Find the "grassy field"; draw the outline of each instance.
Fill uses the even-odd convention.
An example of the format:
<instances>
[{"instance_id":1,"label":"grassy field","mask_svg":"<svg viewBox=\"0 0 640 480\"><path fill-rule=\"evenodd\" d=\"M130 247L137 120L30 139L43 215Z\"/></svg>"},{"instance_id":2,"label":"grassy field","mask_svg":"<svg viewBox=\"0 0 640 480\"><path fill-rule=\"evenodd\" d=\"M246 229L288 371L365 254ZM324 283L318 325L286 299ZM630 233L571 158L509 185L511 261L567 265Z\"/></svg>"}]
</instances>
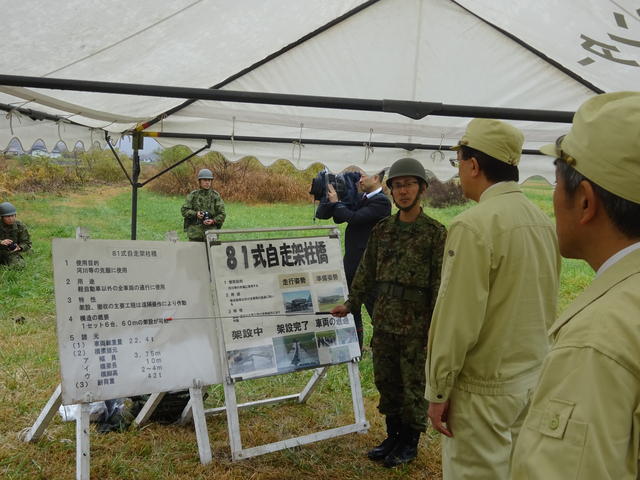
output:
<instances>
[{"instance_id":1,"label":"grassy field","mask_svg":"<svg viewBox=\"0 0 640 480\"><path fill-rule=\"evenodd\" d=\"M18 441L18 433L32 424L59 381L51 261L51 238L75 236L75 226L87 227L93 239L128 239L130 235L130 191L124 187L103 187L62 196L48 195L19 195L10 200L18 206L18 218L29 226L34 247L27 259L27 268L21 272L0 270L0 448L0 477L8 479L46 479L73 478L75 469L75 424L61 422L58 417L51 423L43 439L32 445ZM409 466L391 471L367 460L363 453L383 437L383 422L376 410L377 393L373 384L371 357L367 351L360 365L367 418L373 426L368 434L342 437L237 463L230 462L225 416L208 417L208 427L214 459L211 465L200 466L193 428L150 424L138 430L102 435L92 432L91 474L96 479L216 478L221 479L286 479L435 478L440 478L438 439L432 431L422 438L419 458ZM240 413L244 446L249 447L352 422L351 398L345 368L335 367L306 404L262 407ZM227 204L227 228L290 226L313 224L313 205L247 205ZM177 230L184 241L179 210L183 199L141 191L139 201L138 239L162 240L166 231ZM310 376L309 371L239 383L239 402L299 392ZM589 283L592 273L584 263L564 260L560 296L560 310ZM546 212L552 215L550 186L538 182L527 184L526 194ZM427 211L446 225L458 213L469 206ZM221 388L213 387L206 406L220 406L223 400ZM366 322L367 344L372 330ZM331 225L330 221L315 221L321 225Z\"/></svg>"}]
</instances>

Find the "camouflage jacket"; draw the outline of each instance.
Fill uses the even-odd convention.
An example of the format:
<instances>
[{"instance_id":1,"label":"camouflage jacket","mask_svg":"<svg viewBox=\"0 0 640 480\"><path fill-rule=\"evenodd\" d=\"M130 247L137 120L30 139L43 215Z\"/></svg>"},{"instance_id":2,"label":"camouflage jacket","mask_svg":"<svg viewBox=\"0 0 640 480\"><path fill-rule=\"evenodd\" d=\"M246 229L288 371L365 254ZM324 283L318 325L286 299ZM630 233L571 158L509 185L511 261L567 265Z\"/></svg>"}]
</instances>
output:
<instances>
[{"instance_id":1,"label":"camouflage jacket","mask_svg":"<svg viewBox=\"0 0 640 480\"><path fill-rule=\"evenodd\" d=\"M446 239L446 230L443 225L423 213L412 223L400 222L399 213L380 221L373 229L365 252L353 280L347 303L348 307L361 305L367 296L375 294L376 298L372 322L375 329L389 333L404 335L420 335L425 342L431 316L439 290L443 250ZM417 292L421 294L419 300L406 298Z\"/></svg>"},{"instance_id":2,"label":"camouflage jacket","mask_svg":"<svg viewBox=\"0 0 640 480\"><path fill-rule=\"evenodd\" d=\"M226 215L224 203L219 193L212 189L197 189L188 194L184 203L181 209L181 213L184 218L184 231L190 231L189 226L199 226L204 233L205 227L197 217L197 212L202 211L209 211L215 223L205 229L215 228L220 229L224 222Z\"/></svg>"},{"instance_id":3,"label":"camouflage jacket","mask_svg":"<svg viewBox=\"0 0 640 480\"><path fill-rule=\"evenodd\" d=\"M16 220L14 224L10 225L7 225L0 221L0 241L8 238L17 243L21 249L20 253L30 250L32 245L31 243L30 236L26 227L22 222Z\"/></svg>"}]
</instances>

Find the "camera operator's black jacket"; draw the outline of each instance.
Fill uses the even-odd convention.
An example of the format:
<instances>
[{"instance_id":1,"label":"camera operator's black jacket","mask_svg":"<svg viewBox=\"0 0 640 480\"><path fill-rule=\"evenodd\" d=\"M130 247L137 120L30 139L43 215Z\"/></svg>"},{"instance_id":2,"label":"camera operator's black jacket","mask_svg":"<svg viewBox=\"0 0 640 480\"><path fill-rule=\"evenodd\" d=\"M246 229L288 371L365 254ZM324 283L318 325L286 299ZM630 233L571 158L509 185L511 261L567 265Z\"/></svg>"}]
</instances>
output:
<instances>
[{"instance_id":1,"label":"camera operator's black jacket","mask_svg":"<svg viewBox=\"0 0 640 480\"><path fill-rule=\"evenodd\" d=\"M348 223L345 233L345 248L344 267L348 285L350 285L362 256L366 248L371 231L378 222L391 214L391 203L386 195L381 191L369 198L363 195L356 204L354 209L349 209L342 201L331 204L333 208L332 217L335 223Z\"/></svg>"}]
</instances>

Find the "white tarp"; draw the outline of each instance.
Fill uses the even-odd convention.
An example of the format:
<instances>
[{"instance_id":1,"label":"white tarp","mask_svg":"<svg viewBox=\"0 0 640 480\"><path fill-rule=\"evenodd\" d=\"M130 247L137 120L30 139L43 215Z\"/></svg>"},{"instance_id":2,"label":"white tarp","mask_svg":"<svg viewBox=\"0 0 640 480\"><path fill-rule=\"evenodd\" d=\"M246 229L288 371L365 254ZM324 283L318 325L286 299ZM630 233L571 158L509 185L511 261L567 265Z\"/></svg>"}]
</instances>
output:
<instances>
[{"instance_id":1,"label":"white tarp","mask_svg":"<svg viewBox=\"0 0 640 480\"><path fill-rule=\"evenodd\" d=\"M441 102L445 104L572 111L596 92L637 88L640 83L640 15L631 0L562 1L414 0L345 1L281 0L277 2L211 0L163 2L110 2L107 10L100 1L74 0L61 3L28 0L18 3L0 0L7 18L28 19L34 32L8 28L0 55L0 72L7 74L175 86L210 87L225 82L223 89L258 92ZM353 164L372 171L408 154L419 158L440 177L448 177L455 172L448 164L449 152L412 151L366 147L367 142L396 142L444 145L456 143L469 119L437 117L413 120L397 114L222 102L198 101L170 115L149 129L157 131L224 135L360 141L362 147L333 147L298 144L215 142L212 148L235 158L254 154L266 165L279 158L288 158L301 169L318 160L336 171ZM69 117L76 122L120 134L140 121L149 120L183 102L178 99L0 87L0 102ZM528 149L553 140L568 129L566 124L513 122L524 130ZM533 156L522 159L521 178L540 173L550 178L553 169L547 158ZM0 118L0 146L23 133L5 118ZM305 40L300 39L360 5L366 7ZM200 148L205 142L161 138L161 145L185 144ZM40 136L50 148L61 138L56 128ZM299 41L296 45L274 56L286 46Z\"/></svg>"}]
</instances>

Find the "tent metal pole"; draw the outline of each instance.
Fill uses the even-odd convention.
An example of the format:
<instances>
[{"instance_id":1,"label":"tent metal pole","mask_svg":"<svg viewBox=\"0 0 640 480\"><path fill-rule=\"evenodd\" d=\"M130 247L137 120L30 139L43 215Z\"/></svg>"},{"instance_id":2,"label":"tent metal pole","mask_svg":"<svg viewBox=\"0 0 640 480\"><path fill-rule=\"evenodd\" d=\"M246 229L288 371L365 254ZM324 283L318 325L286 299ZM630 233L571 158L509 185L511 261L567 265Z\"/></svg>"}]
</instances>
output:
<instances>
[{"instance_id":1,"label":"tent metal pole","mask_svg":"<svg viewBox=\"0 0 640 480\"><path fill-rule=\"evenodd\" d=\"M452 145L438 144L430 144L395 142L373 142L319 139L249 136L237 136L209 134L195 134L175 132L149 132L145 131L141 132L145 137L160 138L168 138L213 141L251 142L258 143L271 143L290 144L294 142L298 142L302 144L313 145L359 147L390 148L401 149L409 151L418 150L449 150ZM539 155L543 155L538 149L523 149L522 154ZM148 183L151 179L145 182L144 184Z\"/></svg>"},{"instance_id":2,"label":"tent metal pole","mask_svg":"<svg viewBox=\"0 0 640 480\"><path fill-rule=\"evenodd\" d=\"M125 168L117 153L113 147L110 140L110 136L109 136L108 132L105 132L105 138L106 142L121 168L129 182L129 183L133 185L133 182L131 178Z\"/></svg>"},{"instance_id":3,"label":"tent metal pole","mask_svg":"<svg viewBox=\"0 0 640 480\"><path fill-rule=\"evenodd\" d=\"M386 112L397 113L416 120L429 115L457 117L471 117L568 123L572 122L574 112L545 110L449 105L436 102L426 102L395 100L382 100L271 93L224 90L108 82L7 75L0 75L0 85L6 85L23 87L85 91L118 94L172 98L181 98L205 100L320 108ZM153 123L151 121L139 125L135 130L143 130Z\"/></svg>"},{"instance_id":4,"label":"tent metal pole","mask_svg":"<svg viewBox=\"0 0 640 480\"><path fill-rule=\"evenodd\" d=\"M131 240L136 240L137 234L137 210L138 188L142 186L138 183L140 171L140 163L139 150L143 148L144 137L139 134L134 134L132 140L133 156L132 175L131 179L132 185L132 201L131 224Z\"/></svg>"},{"instance_id":5,"label":"tent metal pole","mask_svg":"<svg viewBox=\"0 0 640 480\"><path fill-rule=\"evenodd\" d=\"M197 155L203 151L211 147L211 140L204 139L207 141L207 144L203 147L194 152L181 160L170 166L143 182L140 186L143 187L153 180L157 178L190 159Z\"/></svg>"}]
</instances>

